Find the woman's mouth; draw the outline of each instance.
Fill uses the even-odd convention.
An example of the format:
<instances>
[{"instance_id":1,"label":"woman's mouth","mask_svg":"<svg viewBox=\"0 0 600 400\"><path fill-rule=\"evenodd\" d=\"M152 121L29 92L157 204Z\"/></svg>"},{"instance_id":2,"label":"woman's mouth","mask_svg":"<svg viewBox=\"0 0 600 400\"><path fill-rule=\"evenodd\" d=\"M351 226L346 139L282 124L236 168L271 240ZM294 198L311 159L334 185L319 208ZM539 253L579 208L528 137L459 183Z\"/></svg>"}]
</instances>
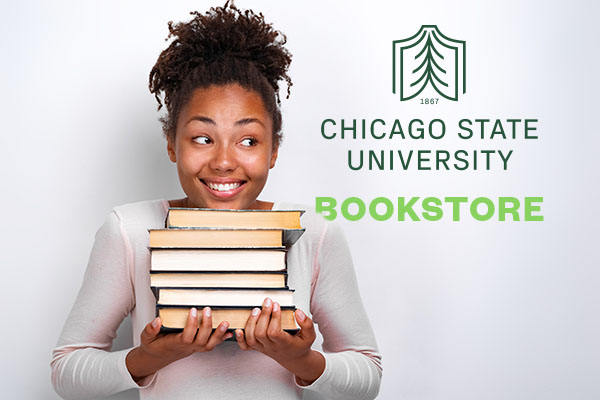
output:
<instances>
[{"instance_id":1,"label":"woman's mouth","mask_svg":"<svg viewBox=\"0 0 600 400\"><path fill-rule=\"evenodd\" d=\"M207 186L212 190L216 190L220 192L226 191L230 191L238 188L241 184L239 181L235 183L218 184L212 183L207 183Z\"/></svg>"},{"instance_id":2,"label":"woman's mouth","mask_svg":"<svg viewBox=\"0 0 600 400\"><path fill-rule=\"evenodd\" d=\"M208 188L210 193L220 198L227 197L231 197L237 194L245 183L245 181L239 181L221 182L209 181L201 179L201 180Z\"/></svg>"}]
</instances>

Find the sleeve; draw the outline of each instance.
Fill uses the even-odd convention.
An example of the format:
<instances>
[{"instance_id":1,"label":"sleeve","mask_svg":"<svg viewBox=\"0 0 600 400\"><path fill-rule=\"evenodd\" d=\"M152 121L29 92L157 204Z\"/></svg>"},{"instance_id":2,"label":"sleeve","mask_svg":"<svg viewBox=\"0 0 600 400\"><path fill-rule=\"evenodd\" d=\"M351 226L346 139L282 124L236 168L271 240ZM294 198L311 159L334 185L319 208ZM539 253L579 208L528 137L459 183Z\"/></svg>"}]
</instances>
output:
<instances>
[{"instance_id":1,"label":"sleeve","mask_svg":"<svg viewBox=\"0 0 600 400\"><path fill-rule=\"evenodd\" d=\"M326 366L322 375L309 386L299 386L304 389L313 390L331 399L358 399L362 400L373 399L378 395L382 373L381 356L378 351L376 341L361 299L348 245L340 228L334 224L327 224L320 238L314 267L311 300L310 306L313 319L323 336L323 347Z\"/></svg>"},{"instance_id":2,"label":"sleeve","mask_svg":"<svg viewBox=\"0 0 600 400\"><path fill-rule=\"evenodd\" d=\"M81 288L65 324L56 347L51 354L52 383L56 392L65 399L82 399L104 397L123 390L141 387L130 376L125 363L126 356L131 349L113 352L109 352L117 330L123 319L128 315L135 305L134 291L131 271L132 253L120 219L113 210L97 233ZM146 385L152 384L153 375L144 380Z\"/></svg>"}]
</instances>

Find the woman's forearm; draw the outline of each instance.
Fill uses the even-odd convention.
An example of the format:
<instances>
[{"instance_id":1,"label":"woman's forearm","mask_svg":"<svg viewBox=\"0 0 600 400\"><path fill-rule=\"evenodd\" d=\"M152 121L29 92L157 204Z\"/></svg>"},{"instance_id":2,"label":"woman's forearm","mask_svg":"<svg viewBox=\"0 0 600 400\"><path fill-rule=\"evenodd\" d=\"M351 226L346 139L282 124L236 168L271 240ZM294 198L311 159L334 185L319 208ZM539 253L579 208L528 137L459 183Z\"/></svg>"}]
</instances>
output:
<instances>
[{"instance_id":1,"label":"woman's forearm","mask_svg":"<svg viewBox=\"0 0 600 400\"><path fill-rule=\"evenodd\" d=\"M299 384L305 386L309 385L321 376L325 368L325 360L321 353L311 350L306 356L300 359L290 360L284 360L279 362L283 367L287 369L295 375Z\"/></svg>"},{"instance_id":2,"label":"woman's forearm","mask_svg":"<svg viewBox=\"0 0 600 400\"><path fill-rule=\"evenodd\" d=\"M147 353L140 347L136 347L129 352L126 357L126 365L129 372L133 379L137 382L148 376L153 374L159 370L172 362L171 360L159 359Z\"/></svg>"},{"instance_id":3,"label":"woman's forearm","mask_svg":"<svg viewBox=\"0 0 600 400\"><path fill-rule=\"evenodd\" d=\"M126 350L111 352L92 347L84 347L76 348L63 346L54 350L52 363L52 383L57 393L64 399L103 398L124 390L134 388L135 384L123 372L122 365Z\"/></svg>"}]
</instances>

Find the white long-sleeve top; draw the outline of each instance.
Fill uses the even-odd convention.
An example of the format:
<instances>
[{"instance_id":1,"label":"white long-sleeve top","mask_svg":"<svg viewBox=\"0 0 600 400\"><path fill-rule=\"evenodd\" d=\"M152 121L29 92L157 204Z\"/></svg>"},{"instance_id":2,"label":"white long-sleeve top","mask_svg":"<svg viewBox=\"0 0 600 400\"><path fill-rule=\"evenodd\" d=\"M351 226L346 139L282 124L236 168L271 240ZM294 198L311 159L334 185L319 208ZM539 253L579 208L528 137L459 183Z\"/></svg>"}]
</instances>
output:
<instances>
[{"instance_id":1,"label":"white long-sleeve top","mask_svg":"<svg viewBox=\"0 0 600 400\"><path fill-rule=\"evenodd\" d=\"M166 200L154 200L115 207L97 233L81 288L52 355L52 380L55 390L65 399L81 399L103 397L127 389L140 388L140 398L144 400L185 399L302 399L304 390L314 390L331 399L372 399L377 395L382 374L381 359L372 330L361 300L348 246L340 229L308 209L301 219L305 233L287 253L288 285L294 290L295 305L312 317L323 337L323 354L326 364L323 374L309 386L298 386L293 374L259 351L240 351L236 342L224 342L209 352L197 353L170 364L137 384L126 369L125 358L130 349L110 352L117 329L125 317L131 313L134 346L139 346L141 330L155 317L155 299L150 289L149 274L150 259L148 229L163 228L169 204ZM296 205L275 203L272 209L307 209Z\"/></svg>"}]
</instances>

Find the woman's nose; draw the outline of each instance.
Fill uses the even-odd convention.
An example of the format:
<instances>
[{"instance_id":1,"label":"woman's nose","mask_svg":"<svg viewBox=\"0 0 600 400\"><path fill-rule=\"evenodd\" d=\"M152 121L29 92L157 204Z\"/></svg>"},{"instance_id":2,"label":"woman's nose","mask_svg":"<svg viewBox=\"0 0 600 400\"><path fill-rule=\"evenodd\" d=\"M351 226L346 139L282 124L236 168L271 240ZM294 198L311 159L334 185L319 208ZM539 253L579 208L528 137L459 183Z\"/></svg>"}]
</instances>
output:
<instances>
[{"instance_id":1,"label":"woman's nose","mask_svg":"<svg viewBox=\"0 0 600 400\"><path fill-rule=\"evenodd\" d=\"M211 169L224 172L227 171L233 171L237 165L235 156L232 149L226 145L215 146L209 165Z\"/></svg>"}]
</instances>

